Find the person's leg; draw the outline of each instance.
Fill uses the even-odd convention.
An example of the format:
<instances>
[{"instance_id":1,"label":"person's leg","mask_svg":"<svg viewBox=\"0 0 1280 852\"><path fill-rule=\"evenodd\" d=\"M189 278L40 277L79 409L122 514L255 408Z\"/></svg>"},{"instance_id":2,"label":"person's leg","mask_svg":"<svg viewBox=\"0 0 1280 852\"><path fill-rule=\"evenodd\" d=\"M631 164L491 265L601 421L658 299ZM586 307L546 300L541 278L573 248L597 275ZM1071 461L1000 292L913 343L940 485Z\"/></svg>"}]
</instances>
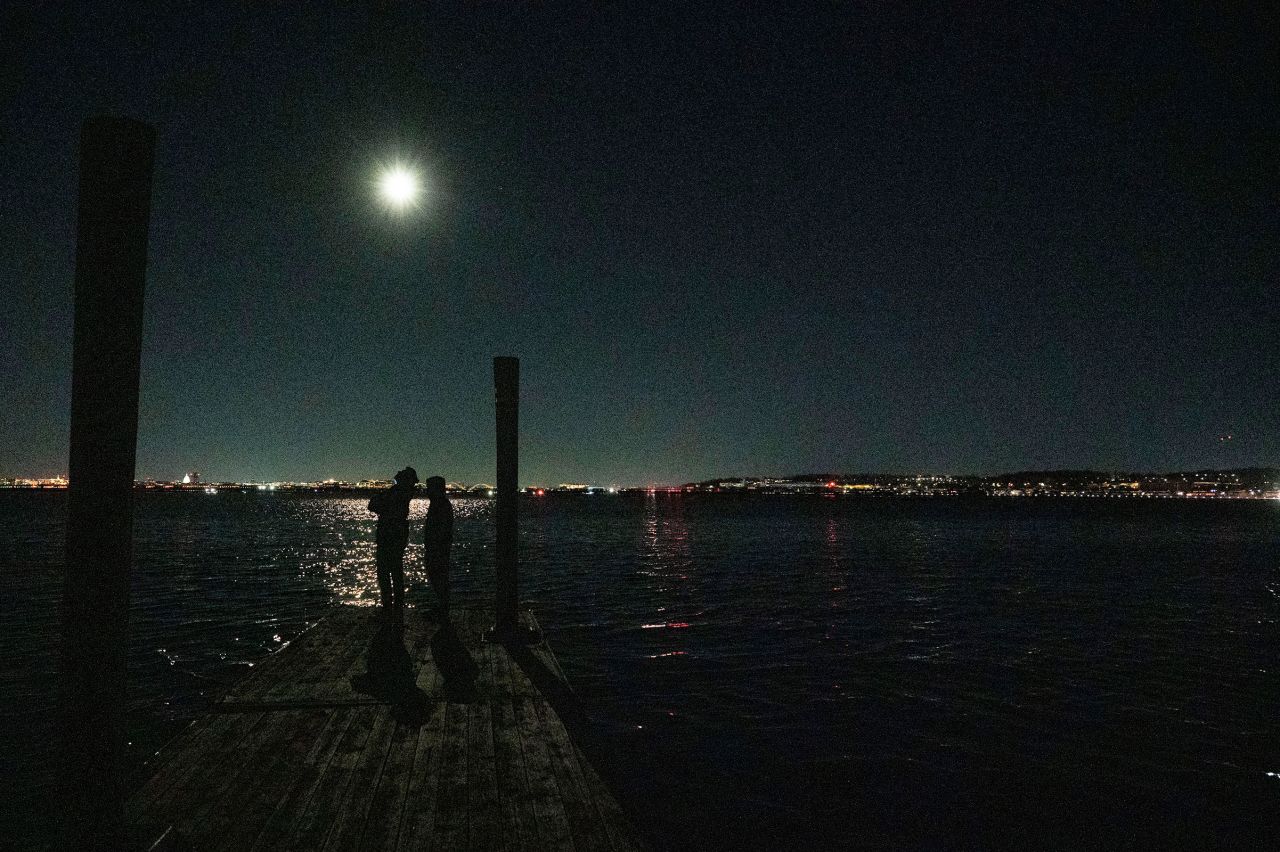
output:
<instances>
[{"instance_id":1,"label":"person's leg","mask_svg":"<svg viewBox=\"0 0 1280 852\"><path fill-rule=\"evenodd\" d=\"M438 600L439 594L439 585L437 569L434 563L428 557L426 561L426 573L429 587Z\"/></svg>"},{"instance_id":2,"label":"person's leg","mask_svg":"<svg viewBox=\"0 0 1280 852\"><path fill-rule=\"evenodd\" d=\"M388 612L393 602L392 597L391 576L387 548L385 544L379 542L376 553L376 563L377 577L380 595L380 600L383 612Z\"/></svg>"},{"instance_id":3,"label":"person's leg","mask_svg":"<svg viewBox=\"0 0 1280 852\"><path fill-rule=\"evenodd\" d=\"M403 559L403 549L400 549L391 568L391 581L393 605L398 617L402 617L402 611L404 602L405 582Z\"/></svg>"},{"instance_id":4,"label":"person's leg","mask_svg":"<svg viewBox=\"0 0 1280 852\"><path fill-rule=\"evenodd\" d=\"M447 557L440 560L438 570L440 577L440 583L439 594L443 613L448 616L450 604L450 588L449 563Z\"/></svg>"},{"instance_id":5,"label":"person's leg","mask_svg":"<svg viewBox=\"0 0 1280 852\"><path fill-rule=\"evenodd\" d=\"M447 610L447 576L442 569L443 565L437 557L429 555L426 558L426 567L429 584L439 603L438 612L442 617Z\"/></svg>"}]
</instances>

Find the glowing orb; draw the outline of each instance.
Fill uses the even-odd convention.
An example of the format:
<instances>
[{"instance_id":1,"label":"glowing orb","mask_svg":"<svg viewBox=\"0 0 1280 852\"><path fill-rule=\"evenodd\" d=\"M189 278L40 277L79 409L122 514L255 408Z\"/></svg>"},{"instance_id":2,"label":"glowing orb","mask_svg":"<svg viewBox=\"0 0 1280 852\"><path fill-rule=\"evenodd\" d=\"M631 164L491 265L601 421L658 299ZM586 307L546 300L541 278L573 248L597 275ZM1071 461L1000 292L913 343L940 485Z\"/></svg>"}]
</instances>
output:
<instances>
[{"instance_id":1,"label":"glowing orb","mask_svg":"<svg viewBox=\"0 0 1280 852\"><path fill-rule=\"evenodd\" d=\"M378 191L383 201L393 209L402 211L414 206L420 191L420 183L417 175L403 165L396 164L383 171L378 180Z\"/></svg>"}]
</instances>

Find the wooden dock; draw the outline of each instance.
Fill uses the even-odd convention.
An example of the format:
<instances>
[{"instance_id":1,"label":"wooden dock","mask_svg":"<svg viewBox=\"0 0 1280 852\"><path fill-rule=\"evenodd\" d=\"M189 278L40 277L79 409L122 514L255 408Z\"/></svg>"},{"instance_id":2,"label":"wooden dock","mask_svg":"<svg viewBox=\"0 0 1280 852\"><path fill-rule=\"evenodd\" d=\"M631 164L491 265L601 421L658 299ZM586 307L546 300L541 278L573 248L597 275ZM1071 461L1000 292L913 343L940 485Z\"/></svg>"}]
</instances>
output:
<instances>
[{"instance_id":1,"label":"wooden dock","mask_svg":"<svg viewBox=\"0 0 1280 852\"><path fill-rule=\"evenodd\" d=\"M470 849L632 850L644 847L638 835L553 708L569 692L559 665L545 645L511 649L482 639L493 613L474 609L455 612L452 630L439 628L411 609L402 636L380 627L374 609L338 607L281 651L266 659L152 761L149 779L128 800L127 817L135 837L154 840L167 831L166 848L207 850ZM524 623L537 629L530 613Z\"/></svg>"}]
</instances>

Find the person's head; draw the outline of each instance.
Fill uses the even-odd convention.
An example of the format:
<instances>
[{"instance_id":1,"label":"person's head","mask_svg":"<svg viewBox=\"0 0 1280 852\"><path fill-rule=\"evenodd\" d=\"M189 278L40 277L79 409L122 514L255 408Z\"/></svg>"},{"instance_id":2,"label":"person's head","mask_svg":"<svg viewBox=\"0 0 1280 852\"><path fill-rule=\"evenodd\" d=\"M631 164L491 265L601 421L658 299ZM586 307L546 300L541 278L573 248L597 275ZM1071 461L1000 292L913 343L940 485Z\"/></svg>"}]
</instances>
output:
<instances>
[{"instance_id":1,"label":"person's head","mask_svg":"<svg viewBox=\"0 0 1280 852\"><path fill-rule=\"evenodd\" d=\"M426 492L428 496L433 496L438 497L445 496L446 490L446 483L444 478L439 476L431 476L426 481Z\"/></svg>"},{"instance_id":2,"label":"person's head","mask_svg":"<svg viewBox=\"0 0 1280 852\"><path fill-rule=\"evenodd\" d=\"M414 468L407 467L395 474L394 479L396 486L404 488L413 488L418 484L419 480Z\"/></svg>"}]
</instances>

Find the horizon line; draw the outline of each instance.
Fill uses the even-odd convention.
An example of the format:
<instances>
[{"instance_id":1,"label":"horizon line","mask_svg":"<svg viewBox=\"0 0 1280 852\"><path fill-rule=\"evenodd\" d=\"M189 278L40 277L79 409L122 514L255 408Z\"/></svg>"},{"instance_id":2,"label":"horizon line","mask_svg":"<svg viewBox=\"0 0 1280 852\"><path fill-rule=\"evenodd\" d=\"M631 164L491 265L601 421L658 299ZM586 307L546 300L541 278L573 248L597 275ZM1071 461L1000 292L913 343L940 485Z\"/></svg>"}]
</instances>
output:
<instances>
[{"instance_id":1,"label":"horizon line","mask_svg":"<svg viewBox=\"0 0 1280 852\"><path fill-rule=\"evenodd\" d=\"M661 488L695 484L741 480L764 480L787 481L828 478L843 479L862 477L943 477L952 479L991 478L1029 474L1087 474L1149 476L1165 476L1196 473L1227 473L1247 471L1280 471L1280 465L1254 463L1225 467L1200 466L1169 469L1144 469L1120 467L1090 467L1012 468L989 473L921 471L905 472L891 470L838 472L832 470L799 472L782 475L770 474L733 474L666 482L651 480L641 483L623 483L618 481L558 482L532 482L519 487L524 488L560 488L566 486L584 488ZM377 483L391 482L389 477L287 479L247 479L207 478L200 474L200 485L307 485ZM0 476L0 482L55 483L70 481L66 472L47 476L13 475ZM183 484L181 477L174 479L144 477L134 479L135 486L152 482L160 484ZM471 483L451 479L449 485L469 489L482 485L495 486L483 480Z\"/></svg>"}]
</instances>

